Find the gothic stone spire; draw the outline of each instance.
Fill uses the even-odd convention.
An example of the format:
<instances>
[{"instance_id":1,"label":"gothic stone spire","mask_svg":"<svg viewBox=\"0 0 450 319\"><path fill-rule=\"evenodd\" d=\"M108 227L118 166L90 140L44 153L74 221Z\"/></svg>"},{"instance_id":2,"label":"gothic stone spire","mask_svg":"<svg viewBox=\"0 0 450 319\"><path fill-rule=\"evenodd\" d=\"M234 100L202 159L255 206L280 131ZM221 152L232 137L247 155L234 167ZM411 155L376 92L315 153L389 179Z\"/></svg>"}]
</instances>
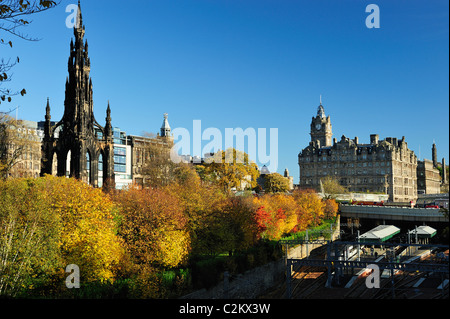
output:
<instances>
[{"instance_id":1,"label":"gothic stone spire","mask_svg":"<svg viewBox=\"0 0 450 319\"><path fill-rule=\"evenodd\" d=\"M90 77L90 60L88 56L87 44L84 40L85 30L83 23L80 2L78 4L77 22L74 27L74 40L72 39L70 45L70 54L68 62L68 71L69 75L66 81L66 85L63 117L54 127L50 129L50 109L48 101L46 111L46 131L42 146L43 155L41 163L41 174L52 174L52 162L56 153L57 159L57 176L65 176L68 170L70 176L87 182L98 187L98 165L99 155L103 157L103 189L114 188L114 147L112 141L112 132L110 108L107 108L106 126L102 127L94 118L93 109L92 81ZM104 136L102 140L98 139L96 130L102 131ZM54 129L60 127L58 137L54 136ZM70 151L70 167L66 165L67 161ZM86 160L89 154L89 161Z\"/></svg>"}]
</instances>

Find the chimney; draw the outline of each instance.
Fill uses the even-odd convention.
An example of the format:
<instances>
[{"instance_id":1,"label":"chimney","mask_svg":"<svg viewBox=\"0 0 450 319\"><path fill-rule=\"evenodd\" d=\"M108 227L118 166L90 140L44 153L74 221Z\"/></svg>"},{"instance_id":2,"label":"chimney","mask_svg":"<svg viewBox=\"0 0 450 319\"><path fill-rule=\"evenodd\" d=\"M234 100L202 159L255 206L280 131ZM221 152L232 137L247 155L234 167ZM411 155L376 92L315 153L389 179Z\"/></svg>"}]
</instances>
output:
<instances>
[{"instance_id":1,"label":"chimney","mask_svg":"<svg viewBox=\"0 0 450 319\"><path fill-rule=\"evenodd\" d=\"M445 158L442 158L442 173L443 171L442 179L442 183L445 184L447 183L446 169Z\"/></svg>"},{"instance_id":2,"label":"chimney","mask_svg":"<svg viewBox=\"0 0 450 319\"><path fill-rule=\"evenodd\" d=\"M377 134L371 134L370 137L370 143L373 145L377 145L379 141L379 135Z\"/></svg>"},{"instance_id":3,"label":"chimney","mask_svg":"<svg viewBox=\"0 0 450 319\"><path fill-rule=\"evenodd\" d=\"M437 150L436 145L437 144L433 143L432 148L432 156L433 166L436 167L437 167Z\"/></svg>"}]
</instances>

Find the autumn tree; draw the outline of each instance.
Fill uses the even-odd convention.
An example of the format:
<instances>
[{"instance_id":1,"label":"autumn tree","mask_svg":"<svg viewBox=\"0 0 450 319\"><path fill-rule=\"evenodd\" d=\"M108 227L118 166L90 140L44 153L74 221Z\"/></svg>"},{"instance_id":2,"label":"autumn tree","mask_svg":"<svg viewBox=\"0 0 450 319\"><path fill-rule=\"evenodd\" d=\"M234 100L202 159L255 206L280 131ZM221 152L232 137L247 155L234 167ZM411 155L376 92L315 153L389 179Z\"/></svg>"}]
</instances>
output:
<instances>
[{"instance_id":1,"label":"autumn tree","mask_svg":"<svg viewBox=\"0 0 450 319\"><path fill-rule=\"evenodd\" d=\"M163 189L144 189L132 186L114 195L114 200L120 209L121 221L119 235L125 240L126 248L133 258L135 263L139 265L151 265L157 267L176 267L185 260L189 251L189 238L186 228L186 219L180 207L178 199Z\"/></svg>"},{"instance_id":2,"label":"autumn tree","mask_svg":"<svg viewBox=\"0 0 450 319\"><path fill-rule=\"evenodd\" d=\"M348 193L348 189L340 184L338 180L335 176L327 176L321 179L321 181L324 195L328 198L336 198L337 195L342 194Z\"/></svg>"},{"instance_id":3,"label":"autumn tree","mask_svg":"<svg viewBox=\"0 0 450 319\"><path fill-rule=\"evenodd\" d=\"M321 221L325 214L324 209L325 204L314 190L310 189L304 190L295 190L292 195L299 208L298 217L298 221L297 230L305 230L309 225L315 226L319 225Z\"/></svg>"},{"instance_id":4,"label":"autumn tree","mask_svg":"<svg viewBox=\"0 0 450 319\"><path fill-rule=\"evenodd\" d=\"M63 262L59 248L61 228L58 217L51 208L50 202L40 187L35 187L32 180L13 179L11 180L0 180L0 295L17 296L24 289L32 288L33 285L48 283L50 277L55 273L55 269L63 269Z\"/></svg>"},{"instance_id":5,"label":"autumn tree","mask_svg":"<svg viewBox=\"0 0 450 319\"><path fill-rule=\"evenodd\" d=\"M65 267L70 264L79 265L82 285L92 282L110 282L114 280L116 269L123 253L121 240L116 234L116 217L113 203L100 189L96 189L78 180L61 177L48 176L37 179L15 179L0 181L0 268L0 281L3 286L0 292L9 295L18 293L20 289L32 290L37 287L45 287L56 290L64 287Z\"/></svg>"},{"instance_id":6,"label":"autumn tree","mask_svg":"<svg viewBox=\"0 0 450 319\"><path fill-rule=\"evenodd\" d=\"M264 182L264 188L265 192L270 193L283 193L289 191L289 183L288 179L282 176L281 174L277 173L273 173L265 175Z\"/></svg>"},{"instance_id":7,"label":"autumn tree","mask_svg":"<svg viewBox=\"0 0 450 319\"><path fill-rule=\"evenodd\" d=\"M165 188L174 196L178 198L180 205L187 219L187 228L189 232L191 240L192 255L207 255L214 256L221 253L245 249L252 245L255 239L256 229L253 219L254 207L251 198L243 196L237 197L224 191L217 183L203 183L196 169L190 165L179 166L175 173L175 181Z\"/></svg>"},{"instance_id":8,"label":"autumn tree","mask_svg":"<svg viewBox=\"0 0 450 319\"><path fill-rule=\"evenodd\" d=\"M30 41L37 41L38 39L30 37L30 36L21 32L21 29L27 26L31 23L29 17L36 14L53 8L57 5L57 1L43 0L36 1L22 0L2 0L0 3L0 33L2 34L0 40L0 46L4 46L13 47L13 41L11 38L18 38ZM11 102L12 96L20 94L22 95L26 94L26 90L14 91L8 88L3 87L3 84L11 80L11 69L20 61L19 56L11 62L11 59L6 60L2 57L0 61L0 104L4 101ZM9 36L10 38L5 38L5 35Z\"/></svg>"},{"instance_id":9,"label":"autumn tree","mask_svg":"<svg viewBox=\"0 0 450 319\"><path fill-rule=\"evenodd\" d=\"M220 151L216 153L211 157L206 159L204 164L205 168L204 172L202 172L204 176L208 176L208 180L215 182L226 192L233 188L240 189L253 189L257 184L257 179L259 176L259 171L257 165L251 161L246 153L232 148L230 148L225 151Z\"/></svg>"},{"instance_id":10,"label":"autumn tree","mask_svg":"<svg viewBox=\"0 0 450 319\"><path fill-rule=\"evenodd\" d=\"M258 207L255 215L255 219L259 232L259 236L265 238L272 240L279 240L282 236L295 230L298 223L298 216L297 205L293 197L282 194L267 194L253 200Z\"/></svg>"},{"instance_id":11,"label":"autumn tree","mask_svg":"<svg viewBox=\"0 0 450 319\"><path fill-rule=\"evenodd\" d=\"M244 250L252 246L256 241L257 229L253 219L254 211L254 206L250 197L240 197L230 196L223 199L221 205L211 209L210 213L204 216L197 228L195 233L196 241L194 244L194 252L199 255L206 254L212 256L227 252L230 256L235 251Z\"/></svg>"},{"instance_id":12,"label":"autumn tree","mask_svg":"<svg viewBox=\"0 0 450 319\"><path fill-rule=\"evenodd\" d=\"M212 248L216 239L217 232L212 230L217 226L216 221L226 203L226 196L216 184L202 184L201 180L193 167L189 165L180 166L176 172L176 180L165 188L170 194L178 199L179 205L187 219L187 229L191 238L192 252L195 254L209 253L214 254L215 248Z\"/></svg>"},{"instance_id":13,"label":"autumn tree","mask_svg":"<svg viewBox=\"0 0 450 319\"><path fill-rule=\"evenodd\" d=\"M62 223L61 244L61 252L66 264L76 264L80 267L81 275L86 281L103 281L114 280L114 269L121 257L122 251L122 241L116 234L117 229L115 218L114 204L100 189L96 189L87 184L72 178L48 176L37 180L45 189L45 193L51 200L52 211L58 215Z\"/></svg>"},{"instance_id":14,"label":"autumn tree","mask_svg":"<svg viewBox=\"0 0 450 319\"><path fill-rule=\"evenodd\" d=\"M324 202L325 205L324 210L324 218L326 219L330 219L335 218L337 214L339 209L339 205L337 203L334 199L325 199Z\"/></svg>"}]
</instances>

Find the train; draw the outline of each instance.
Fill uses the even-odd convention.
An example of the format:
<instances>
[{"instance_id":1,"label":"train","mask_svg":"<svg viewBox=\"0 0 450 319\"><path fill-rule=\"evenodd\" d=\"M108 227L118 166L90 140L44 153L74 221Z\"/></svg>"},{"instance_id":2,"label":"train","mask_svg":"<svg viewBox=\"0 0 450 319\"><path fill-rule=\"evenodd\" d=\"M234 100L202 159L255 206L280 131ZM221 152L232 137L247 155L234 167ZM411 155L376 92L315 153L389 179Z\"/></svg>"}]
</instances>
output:
<instances>
[{"instance_id":1,"label":"train","mask_svg":"<svg viewBox=\"0 0 450 319\"><path fill-rule=\"evenodd\" d=\"M413 202L405 203L395 203L391 202L387 203L383 201L360 201L352 200L350 201L340 201L341 204L351 205L368 206L391 206L395 207L422 208L440 209L440 206L436 203L434 202L426 203L419 205Z\"/></svg>"},{"instance_id":2,"label":"train","mask_svg":"<svg viewBox=\"0 0 450 319\"><path fill-rule=\"evenodd\" d=\"M350 260L356 256L357 254L357 247L352 245L344 245L344 247L339 247L338 252L339 255L337 259L343 261ZM331 257L334 258L335 256L335 251L331 251Z\"/></svg>"}]
</instances>

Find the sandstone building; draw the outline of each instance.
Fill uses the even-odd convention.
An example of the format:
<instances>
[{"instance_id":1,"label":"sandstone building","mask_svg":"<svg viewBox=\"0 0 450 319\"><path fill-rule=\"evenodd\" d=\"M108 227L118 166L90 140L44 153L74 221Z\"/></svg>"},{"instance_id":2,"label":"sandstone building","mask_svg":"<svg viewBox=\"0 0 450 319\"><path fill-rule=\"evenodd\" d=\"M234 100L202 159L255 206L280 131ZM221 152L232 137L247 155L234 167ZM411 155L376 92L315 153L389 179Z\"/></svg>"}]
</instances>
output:
<instances>
[{"instance_id":1,"label":"sandstone building","mask_svg":"<svg viewBox=\"0 0 450 319\"><path fill-rule=\"evenodd\" d=\"M404 137L400 139L390 137L380 140L377 134L370 135L370 144L360 143L358 137L352 139L342 136L340 140L332 139L332 129L330 117L325 115L324 107L320 103L316 116L312 118L310 129L311 140L308 146L301 151L298 156L298 162L300 170L299 188L313 188L320 191L320 180L326 176L335 176L340 184L348 188L352 192L388 193L390 201L401 202L409 202L417 199L417 158L413 151L409 149Z\"/></svg>"},{"instance_id":2,"label":"sandstone building","mask_svg":"<svg viewBox=\"0 0 450 319\"><path fill-rule=\"evenodd\" d=\"M418 185L418 194L440 194L441 179L439 171L433 164L433 161L428 160L427 158L422 161L418 161L417 173Z\"/></svg>"}]
</instances>

